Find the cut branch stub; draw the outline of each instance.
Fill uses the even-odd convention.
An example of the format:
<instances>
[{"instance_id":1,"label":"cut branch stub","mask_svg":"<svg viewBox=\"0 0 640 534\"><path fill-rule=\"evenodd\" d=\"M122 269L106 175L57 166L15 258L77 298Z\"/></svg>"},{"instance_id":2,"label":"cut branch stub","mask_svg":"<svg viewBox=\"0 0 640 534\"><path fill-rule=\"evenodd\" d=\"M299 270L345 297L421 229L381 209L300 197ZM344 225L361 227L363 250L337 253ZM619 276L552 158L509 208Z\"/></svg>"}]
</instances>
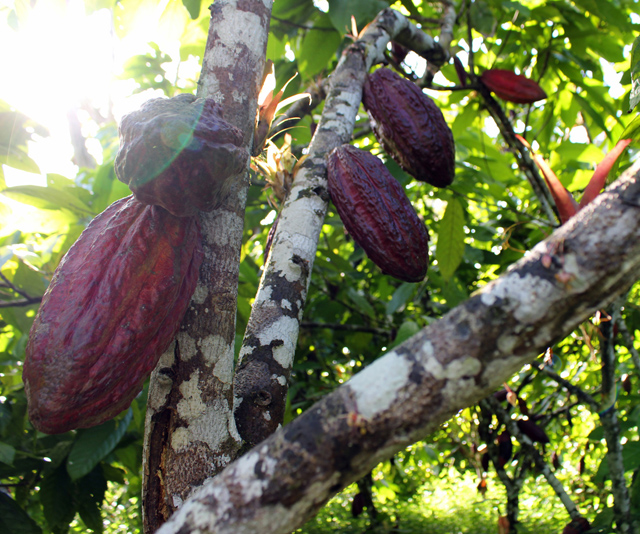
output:
<instances>
[{"instance_id":1,"label":"cut branch stub","mask_svg":"<svg viewBox=\"0 0 640 534\"><path fill-rule=\"evenodd\" d=\"M221 203L235 175L242 171L248 160L248 152L243 146L243 134L240 130L223 119L221 106L211 99L201 99L189 94L182 94L170 99L153 99L145 103L141 109L125 116L120 125L121 146L115 161L115 168L118 179L128 185L138 200L145 204L160 205L176 216L194 216L200 211L211 211Z\"/></svg>"},{"instance_id":2,"label":"cut branch stub","mask_svg":"<svg viewBox=\"0 0 640 534\"><path fill-rule=\"evenodd\" d=\"M142 388L143 383L177 332L195 288L203 256L198 221L194 218L176 218L161 208L143 205L131 196L116 202L91 222L63 259L53 277L30 332L23 374L31 421L37 429L47 433L61 433L73 429L93 426L108 420L127 407Z\"/></svg>"},{"instance_id":3,"label":"cut branch stub","mask_svg":"<svg viewBox=\"0 0 640 534\"><path fill-rule=\"evenodd\" d=\"M453 182L455 171L455 147L452 133L438 107L417 85L386 68L381 68L366 77L363 89L363 104L371 119L373 130L377 139L402 168L418 180L426 182L437 187L446 187Z\"/></svg>"},{"instance_id":4,"label":"cut branch stub","mask_svg":"<svg viewBox=\"0 0 640 534\"><path fill-rule=\"evenodd\" d=\"M424 279L428 265L428 232L425 224L421 221L399 183L389 172L380 159L370 153L347 144L333 150L327 159L329 193L344 225L356 242L364 249L368 257L386 273L406 282L418 282Z\"/></svg>"}]
</instances>

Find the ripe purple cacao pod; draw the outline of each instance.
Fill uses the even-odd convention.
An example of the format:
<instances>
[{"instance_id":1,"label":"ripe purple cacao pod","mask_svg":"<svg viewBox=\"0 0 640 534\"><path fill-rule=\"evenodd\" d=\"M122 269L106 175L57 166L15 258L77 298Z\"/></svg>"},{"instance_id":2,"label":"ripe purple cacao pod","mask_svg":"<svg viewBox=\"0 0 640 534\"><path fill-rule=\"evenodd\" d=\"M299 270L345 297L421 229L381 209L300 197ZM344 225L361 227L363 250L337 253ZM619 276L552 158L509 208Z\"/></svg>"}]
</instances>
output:
<instances>
[{"instance_id":1,"label":"ripe purple cacao pod","mask_svg":"<svg viewBox=\"0 0 640 534\"><path fill-rule=\"evenodd\" d=\"M446 187L453 182L455 170L455 147L452 133L438 107L417 85L386 68L380 68L367 76L363 89L363 104L370 117L375 136L385 149L403 169L417 179L438 187Z\"/></svg>"},{"instance_id":2,"label":"ripe purple cacao pod","mask_svg":"<svg viewBox=\"0 0 640 534\"><path fill-rule=\"evenodd\" d=\"M197 218L177 218L158 206L145 206L131 196L114 203L92 221L67 253L54 273L31 329L26 349L23 377L31 422L40 431L51 434L97 425L113 417L128 406L142 388L144 381L176 334L195 288L203 255Z\"/></svg>"},{"instance_id":3,"label":"ripe purple cacao pod","mask_svg":"<svg viewBox=\"0 0 640 534\"><path fill-rule=\"evenodd\" d=\"M545 443L549 443L550 441L547 435L542 428L532 421L528 420L521 419L517 421L517 425L520 431L528 437L533 442Z\"/></svg>"},{"instance_id":4,"label":"ripe purple cacao pod","mask_svg":"<svg viewBox=\"0 0 640 534\"><path fill-rule=\"evenodd\" d=\"M200 211L211 211L219 205L231 184L231 179L241 171L248 161L248 153L243 146L243 135L240 130L223 119L221 106L211 99L197 99L194 95L182 94L170 99L162 98L149 100L138 110L127 115L122 119L119 129L121 145L115 161L115 169L118 179L128 185L137 199L144 204L161 206L176 216L194 216Z\"/></svg>"},{"instance_id":5,"label":"ripe purple cacao pod","mask_svg":"<svg viewBox=\"0 0 640 534\"><path fill-rule=\"evenodd\" d=\"M408 282L418 282L424 279L428 265L428 232L425 224L421 221L399 183L389 172L380 159L368 152L349 145L342 145L331 152L328 157L328 189L337 211L346 229L374 263L385 273Z\"/></svg>"},{"instance_id":6,"label":"ripe purple cacao pod","mask_svg":"<svg viewBox=\"0 0 640 534\"><path fill-rule=\"evenodd\" d=\"M540 87L538 83L522 75L519 75L509 70L499 69L491 69L483 72L480 76L481 83L497 96L504 100L516 103L531 103L548 98L546 92Z\"/></svg>"}]
</instances>

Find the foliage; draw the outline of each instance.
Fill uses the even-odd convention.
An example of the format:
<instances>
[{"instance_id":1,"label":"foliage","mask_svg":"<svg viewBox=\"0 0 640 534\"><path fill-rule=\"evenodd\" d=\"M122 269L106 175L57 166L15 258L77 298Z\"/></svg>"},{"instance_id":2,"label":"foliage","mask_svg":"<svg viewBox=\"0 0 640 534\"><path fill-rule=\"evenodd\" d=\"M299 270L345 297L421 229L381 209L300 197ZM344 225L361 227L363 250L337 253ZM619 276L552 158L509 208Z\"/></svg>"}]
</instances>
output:
<instances>
[{"instance_id":1,"label":"foliage","mask_svg":"<svg viewBox=\"0 0 640 534\"><path fill-rule=\"evenodd\" d=\"M367 128L366 114L361 112L354 143L381 156L431 231L431 263L426 281L416 284L402 283L383 275L346 233L338 216L331 208L323 227L301 330L286 417L287 422L379 356L458 304L504 271L558 225L548 220L479 94L473 87L461 87L452 62L444 65L427 94L436 99L453 131L458 156L454 186L442 190L414 181L385 155ZM41 174L30 147L48 132L5 102L0 102L0 219L0 305L0 488L0 524L3 532L134 531L140 529L141 457L146 391L137 398L129 411L101 427L52 436L36 433L26 418L26 403L20 376L27 336L41 296L57 264L91 218L129 191L112 172L117 137L113 123L94 124L93 140L99 142L100 166L80 169L74 177L48 173L41 185L5 185L8 168ZM630 0L556 2L479 0L460 3L451 50L471 72L471 56L476 75L488 68L513 69L538 81L550 98L532 105L501 103L512 126L547 160L565 187L578 198L599 160L622 138L637 138L640 58L636 4ZM612 505L606 465L606 447L599 414L541 370L545 363L559 375L599 401L602 378L598 354L602 341L602 322L611 319L604 311L513 377L508 384L523 402L509 413L537 420L552 441L547 447L535 446L548 463L555 452L560 461L555 473L585 516L605 530L610 527ZM376 469L373 496L382 516L380 529L392 527L399 516L417 531L450 532L456 519L456 528L465 532L494 532L498 515L504 515L505 493L491 468L485 500L471 488L482 480L480 409L464 409L433 435ZM278 0L274 5L267 57L274 61L278 89L297 72L283 96L288 97L320 84L333 70L342 51L350 42L351 14L360 29L388 4L419 21L427 32L437 34L442 5L419 1ZM182 39L178 56L149 41L149 53L128 57L121 76L134 81L138 93L194 91L195 81L169 66L201 58L209 20L201 1L169 2L164 16L180 13ZM633 504L638 503L640 374L632 359L640 323L640 286L629 293L618 323L616 376L620 383L616 408L622 432L624 462ZM239 290L237 340L242 338L263 265L267 234L277 214L263 189L264 179L256 173L247 204ZM528 469L521 500L523 525L531 531L559 531L566 522L558 505L540 506L554 495L534 468ZM324 514L301 531L326 533L325 521L344 532L361 531L369 520L365 515L354 521L345 513L356 490L353 486L330 504ZM293 155L301 158L322 110L322 104L291 127ZM120 39L135 31L135 13L146 2L129 0L113 7ZM26 3L17 1L15 9L2 11L10 32L29 22ZM401 67L408 77L421 77L425 63L412 53ZM514 456L504 467L512 475L530 460L514 442ZM628 166L637 148L633 145L620 159L618 173ZM87 2L87 10L112 9L113 2ZM503 428L496 418L485 422L495 434ZM455 495L456 509L451 501L433 500L441 494ZM272 141L282 146L282 135Z\"/></svg>"}]
</instances>

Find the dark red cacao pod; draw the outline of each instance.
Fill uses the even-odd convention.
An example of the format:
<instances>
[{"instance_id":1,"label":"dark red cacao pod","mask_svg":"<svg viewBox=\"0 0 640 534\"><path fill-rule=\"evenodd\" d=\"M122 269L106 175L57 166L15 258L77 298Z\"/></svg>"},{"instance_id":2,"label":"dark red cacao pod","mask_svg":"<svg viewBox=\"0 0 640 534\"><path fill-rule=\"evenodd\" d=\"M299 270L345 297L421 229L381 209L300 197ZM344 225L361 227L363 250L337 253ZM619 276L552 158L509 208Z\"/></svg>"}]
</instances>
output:
<instances>
[{"instance_id":1,"label":"dark red cacao pod","mask_svg":"<svg viewBox=\"0 0 640 534\"><path fill-rule=\"evenodd\" d=\"M36 429L51 434L97 425L113 417L128 406L142 388L144 381L176 334L195 288L203 255L197 218L178 218L156 206L145 206L131 196L114 203L92 221L67 253L54 273L30 332L23 372L30 419Z\"/></svg>"},{"instance_id":2,"label":"dark red cacao pod","mask_svg":"<svg viewBox=\"0 0 640 534\"><path fill-rule=\"evenodd\" d=\"M540 87L538 83L522 75L519 75L509 70L497 69L491 69L483 72L480 76L480 81L492 92L501 99L516 103L531 103L548 98L546 92Z\"/></svg>"},{"instance_id":3,"label":"dark red cacao pod","mask_svg":"<svg viewBox=\"0 0 640 534\"><path fill-rule=\"evenodd\" d=\"M363 89L363 104L369 115L376 138L403 169L417 179L438 187L445 187L451 184L454 178L455 166L455 147L452 133L438 107L417 85L386 68L380 68L367 76Z\"/></svg>"},{"instance_id":4,"label":"dark red cacao pod","mask_svg":"<svg viewBox=\"0 0 640 534\"><path fill-rule=\"evenodd\" d=\"M389 172L380 159L368 152L349 145L343 145L332 151L328 157L328 189L337 211L346 229L374 263L385 273L408 282L418 282L424 279L428 265L428 232L425 224L421 221L399 183Z\"/></svg>"},{"instance_id":5,"label":"dark red cacao pod","mask_svg":"<svg viewBox=\"0 0 640 534\"><path fill-rule=\"evenodd\" d=\"M504 466L512 457L513 452L513 448L510 434L506 430L499 435L497 439L498 445L498 458L500 466Z\"/></svg>"},{"instance_id":6,"label":"dark red cacao pod","mask_svg":"<svg viewBox=\"0 0 640 534\"><path fill-rule=\"evenodd\" d=\"M563 528L562 534L583 534L587 532L591 528L590 524L586 518L582 517L578 517L573 520L567 525Z\"/></svg>"},{"instance_id":7,"label":"dark red cacao pod","mask_svg":"<svg viewBox=\"0 0 640 534\"><path fill-rule=\"evenodd\" d=\"M222 107L211 99L197 99L194 95L182 94L170 99L162 98L149 100L138 110L127 115L122 119L119 129L121 145L115 161L115 169L118 179L128 185L138 200L145 204L161 206L176 216L194 216L200 211L210 211L216 208L224 197L231 183L231 179L241 171L248 161L248 153L243 146L243 134L239 129L222 119Z\"/></svg>"},{"instance_id":8,"label":"dark red cacao pod","mask_svg":"<svg viewBox=\"0 0 640 534\"><path fill-rule=\"evenodd\" d=\"M545 443L549 443L550 441L543 429L531 420L521 420L523 419L517 421L517 425L520 431L528 437L533 442Z\"/></svg>"}]
</instances>

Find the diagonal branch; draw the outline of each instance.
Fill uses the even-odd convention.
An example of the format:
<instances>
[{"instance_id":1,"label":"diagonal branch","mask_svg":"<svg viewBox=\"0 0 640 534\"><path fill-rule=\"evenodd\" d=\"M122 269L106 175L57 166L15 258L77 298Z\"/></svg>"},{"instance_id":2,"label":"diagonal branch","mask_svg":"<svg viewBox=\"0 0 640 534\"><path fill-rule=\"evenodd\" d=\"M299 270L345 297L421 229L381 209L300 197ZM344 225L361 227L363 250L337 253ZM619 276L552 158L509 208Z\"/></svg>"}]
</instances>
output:
<instances>
[{"instance_id":1,"label":"diagonal branch","mask_svg":"<svg viewBox=\"0 0 640 534\"><path fill-rule=\"evenodd\" d=\"M329 498L395 452L428 435L460 409L480 401L525 364L533 360L548 347L571 332L597 310L607 306L636 282L640 268L640 163L636 164L601 196L537 246L499 278L483 287L465 302L375 362L227 468L185 504L161 530L159 534L199 532L234 533L286 533L308 521ZM547 267L546 255L561 255L557 260Z\"/></svg>"}]
</instances>

